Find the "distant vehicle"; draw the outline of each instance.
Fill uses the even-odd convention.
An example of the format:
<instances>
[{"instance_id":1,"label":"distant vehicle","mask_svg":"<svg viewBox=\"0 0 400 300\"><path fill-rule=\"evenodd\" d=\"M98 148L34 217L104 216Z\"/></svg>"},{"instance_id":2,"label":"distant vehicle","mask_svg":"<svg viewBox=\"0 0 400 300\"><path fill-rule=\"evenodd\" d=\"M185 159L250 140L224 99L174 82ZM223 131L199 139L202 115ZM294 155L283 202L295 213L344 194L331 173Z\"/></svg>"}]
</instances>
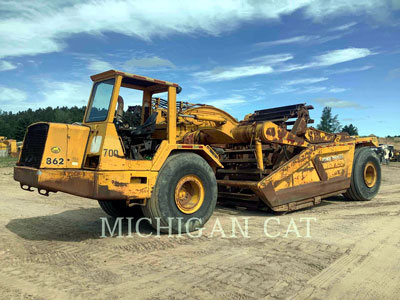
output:
<instances>
[{"instance_id":1,"label":"distant vehicle","mask_svg":"<svg viewBox=\"0 0 400 300\"><path fill-rule=\"evenodd\" d=\"M12 139L7 139L7 137L1 136L0 137L0 157L4 157L11 156L16 157L18 154L17 141Z\"/></svg>"},{"instance_id":2,"label":"distant vehicle","mask_svg":"<svg viewBox=\"0 0 400 300\"><path fill-rule=\"evenodd\" d=\"M392 156L390 157L390 161L396 162L400 162L400 150L396 149L395 150L393 145L389 145L389 149L390 148L392 152Z\"/></svg>"},{"instance_id":3,"label":"distant vehicle","mask_svg":"<svg viewBox=\"0 0 400 300\"><path fill-rule=\"evenodd\" d=\"M390 161L394 155L394 149L393 145L381 144L379 144L379 147L376 147L372 148L377 154L380 160L380 163L383 164L389 164Z\"/></svg>"}]
</instances>

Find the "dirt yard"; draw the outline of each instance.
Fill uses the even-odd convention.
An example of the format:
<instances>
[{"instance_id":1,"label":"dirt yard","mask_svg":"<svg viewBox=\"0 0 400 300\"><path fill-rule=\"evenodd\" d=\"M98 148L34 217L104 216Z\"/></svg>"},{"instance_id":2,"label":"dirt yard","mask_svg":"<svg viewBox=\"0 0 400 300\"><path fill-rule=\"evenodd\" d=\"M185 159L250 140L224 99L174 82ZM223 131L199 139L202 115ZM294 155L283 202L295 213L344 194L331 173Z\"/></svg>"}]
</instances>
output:
<instances>
[{"instance_id":1,"label":"dirt yard","mask_svg":"<svg viewBox=\"0 0 400 300\"><path fill-rule=\"evenodd\" d=\"M383 167L383 180L381 190L377 197L369 202L352 202L340 197L329 198L316 207L284 215L276 216L268 213L219 207L200 237L162 235L158 238L147 224L140 227L141 234L153 234L148 237L140 237L136 231L129 237L128 228L123 227L123 238L111 237L101 238L103 212L94 201L59 193L46 197L23 191L12 178L12 167L0 168L0 299L228 299L372 299L400 299L400 163L393 163ZM248 218L248 237L243 237L240 231L236 232L236 238L232 238L232 216L244 227L244 218ZM306 222L303 218L310 218L310 233L308 238ZM280 235L274 238L264 234L264 225L267 220L268 235Z\"/></svg>"}]
</instances>

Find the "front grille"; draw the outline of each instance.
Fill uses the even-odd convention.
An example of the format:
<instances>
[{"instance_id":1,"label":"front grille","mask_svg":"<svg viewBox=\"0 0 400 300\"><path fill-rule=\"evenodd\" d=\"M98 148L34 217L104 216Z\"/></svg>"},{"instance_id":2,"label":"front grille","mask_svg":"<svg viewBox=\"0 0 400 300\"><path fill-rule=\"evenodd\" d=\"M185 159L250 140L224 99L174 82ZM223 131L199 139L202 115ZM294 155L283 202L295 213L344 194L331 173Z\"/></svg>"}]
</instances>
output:
<instances>
[{"instance_id":1,"label":"front grille","mask_svg":"<svg viewBox=\"0 0 400 300\"><path fill-rule=\"evenodd\" d=\"M29 127L27 133L25 137L23 146L20 158L18 165L21 166L26 166L30 167L39 168L41 163L46 141L48 133L49 126L48 124L40 123L41 124L36 124Z\"/></svg>"}]
</instances>

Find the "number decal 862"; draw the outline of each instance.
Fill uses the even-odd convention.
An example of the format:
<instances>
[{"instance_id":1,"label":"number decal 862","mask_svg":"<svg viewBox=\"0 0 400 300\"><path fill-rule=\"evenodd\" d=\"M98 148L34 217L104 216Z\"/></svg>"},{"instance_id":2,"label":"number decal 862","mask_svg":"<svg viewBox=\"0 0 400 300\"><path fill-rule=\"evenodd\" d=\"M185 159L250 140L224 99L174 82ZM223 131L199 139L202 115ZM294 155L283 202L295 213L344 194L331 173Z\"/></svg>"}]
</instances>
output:
<instances>
[{"instance_id":1,"label":"number decal 862","mask_svg":"<svg viewBox=\"0 0 400 300\"><path fill-rule=\"evenodd\" d=\"M56 165L64 165L64 159L62 158L56 159L58 158L51 159L53 158L47 158L46 160L46 164L49 165L53 164Z\"/></svg>"}]
</instances>

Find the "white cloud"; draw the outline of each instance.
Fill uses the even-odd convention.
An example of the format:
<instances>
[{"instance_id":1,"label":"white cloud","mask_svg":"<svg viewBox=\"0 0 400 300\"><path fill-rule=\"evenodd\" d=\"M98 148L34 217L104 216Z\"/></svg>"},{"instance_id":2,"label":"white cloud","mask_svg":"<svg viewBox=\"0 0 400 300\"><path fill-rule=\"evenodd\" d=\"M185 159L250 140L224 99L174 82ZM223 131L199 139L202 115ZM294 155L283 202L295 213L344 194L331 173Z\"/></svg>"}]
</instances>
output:
<instances>
[{"instance_id":1,"label":"white cloud","mask_svg":"<svg viewBox=\"0 0 400 300\"><path fill-rule=\"evenodd\" d=\"M236 28L245 22L257 20L277 20L282 16L291 14L302 8L306 17L317 20L330 16L356 14L369 14L374 16L378 14L387 14L396 9L394 2L378 0L363 1L355 0L338 0L334 1L316 0L302 0L294 1L290 0L270 1L235 0L173 1L155 0L149 5L148 1L128 0L105 0L101 1L91 0L84 3L76 0L62 1L32 0L23 0L17 1L5 0L0 3L0 9L2 16L0 23L0 58L12 56L33 55L54 52L63 50L65 46L64 41L72 35L83 34L100 35L107 32L113 32L148 40L154 37L165 37L171 34L192 34L203 33L211 35L217 35Z\"/></svg>"},{"instance_id":2,"label":"white cloud","mask_svg":"<svg viewBox=\"0 0 400 300\"><path fill-rule=\"evenodd\" d=\"M192 85L187 88L183 89L183 92L179 95L185 99L184 101L187 101L193 103L198 103L199 101L203 101L201 99L209 95L210 93L210 91L202 86Z\"/></svg>"},{"instance_id":3,"label":"white cloud","mask_svg":"<svg viewBox=\"0 0 400 300\"><path fill-rule=\"evenodd\" d=\"M246 60L249 62L256 63L271 64L275 64L287 61L293 59L293 57L291 54L287 53L281 53L283 54L279 54L267 55L261 56Z\"/></svg>"},{"instance_id":4,"label":"white cloud","mask_svg":"<svg viewBox=\"0 0 400 300\"><path fill-rule=\"evenodd\" d=\"M272 94L291 93L301 94L312 93L318 93L322 92L327 93L339 93L348 90L344 88L330 87L330 88L323 86L307 86L310 84L316 83L328 80L328 78L305 78L303 79L292 80L286 82L281 86L272 90Z\"/></svg>"},{"instance_id":5,"label":"white cloud","mask_svg":"<svg viewBox=\"0 0 400 300\"><path fill-rule=\"evenodd\" d=\"M124 67L127 69L143 68L144 69L155 68L159 67L174 68L175 66L172 62L166 59L161 58L157 56L151 56L153 57L149 57L138 59L134 58L125 62Z\"/></svg>"},{"instance_id":6,"label":"white cloud","mask_svg":"<svg viewBox=\"0 0 400 300\"><path fill-rule=\"evenodd\" d=\"M318 93L323 92L327 90L327 87L321 86L311 86L299 87L287 86L283 85L283 86L276 88L272 91L272 94L290 93L301 94L314 93Z\"/></svg>"},{"instance_id":7,"label":"white cloud","mask_svg":"<svg viewBox=\"0 0 400 300\"><path fill-rule=\"evenodd\" d=\"M3 111L15 111L15 107L21 105L27 98L27 94L23 91L19 89L0 86L0 109Z\"/></svg>"},{"instance_id":8,"label":"white cloud","mask_svg":"<svg viewBox=\"0 0 400 300\"><path fill-rule=\"evenodd\" d=\"M246 100L241 98L242 97L231 97L233 98L224 99L220 99L209 101L206 102L206 104L210 105L223 109L227 109L231 108L232 105L244 103L246 102Z\"/></svg>"},{"instance_id":9,"label":"white cloud","mask_svg":"<svg viewBox=\"0 0 400 300\"><path fill-rule=\"evenodd\" d=\"M335 27L330 30L331 31L345 31L349 29L357 24L357 22L351 22L349 23Z\"/></svg>"},{"instance_id":10,"label":"white cloud","mask_svg":"<svg viewBox=\"0 0 400 300\"><path fill-rule=\"evenodd\" d=\"M328 89L325 87L299 87L299 85L308 85L328 80L328 78L324 77L316 77L314 78L303 78L295 79L284 82L282 86L275 88L272 92L273 94L290 93L311 93L318 92Z\"/></svg>"},{"instance_id":11,"label":"white cloud","mask_svg":"<svg viewBox=\"0 0 400 300\"><path fill-rule=\"evenodd\" d=\"M293 93L297 91L298 89L294 87L290 86L282 85L282 86L274 88L271 92L273 94L289 93Z\"/></svg>"},{"instance_id":12,"label":"white cloud","mask_svg":"<svg viewBox=\"0 0 400 300\"><path fill-rule=\"evenodd\" d=\"M67 82L41 80L40 82L41 92L37 94L29 93L29 98L26 92L15 88L11 88L0 86L0 108L4 111L13 111L13 112L25 110L28 108L35 109L49 107L66 106L70 107L75 105L80 107L86 105L90 94L91 86L91 82L86 80L85 81Z\"/></svg>"},{"instance_id":13,"label":"white cloud","mask_svg":"<svg viewBox=\"0 0 400 300\"><path fill-rule=\"evenodd\" d=\"M300 70L309 68L310 67L309 65L291 64L286 64L288 65L284 65L276 69L277 72L287 72Z\"/></svg>"},{"instance_id":14,"label":"white cloud","mask_svg":"<svg viewBox=\"0 0 400 300\"><path fill-rule=\"evenodd\" d=\"M330 41L339 39L343 37L343 36L348 33L339 33L341 34L332 35L320 36L316 35L312 36L298 36L290 38L272 41L263 42L257 43L253 45L255 48L266 48L274 46L289 44L301 44L299 43L305 44L303 43L312 44L322 44Z\"/></svg>"},{"instance_id":15,"label":"white cloud","mask_svg":"<svg viewBox=\"0 0 400 300\"><path fill-rule=\"evenodd\" d=\"M5 105L13 101L18 102L24 101L27 97L26 93L24 91L14 88L10 88L2 86L0 86L0 96L1 106Z\"/></svg>"},{"instance_id":16,"label":"white cloud","mask_svg":"<svg viewBox=\"0 0 400 300\"><path fill-rule=\"evenodd\" d=\"M327 88L326 87L318 86L309 86L311 87L298 88L296 92L296 93L300 94L311 93L319 93L327 90Z\"/></svg>"},{"instance_id":17,"label":"white cloud","mask_svg":"<svg viewBox=\"0 0 400 300\"><path fill-rule=\"evenodd\" d=\"M355 102L347 101L334 98L330 98L326 99L320 98L322 99L315 99L314 101L322 105L334 108L360 108L363 107L359 104Z\"/></svg>"},{"instance_id":18,"label":"white cloud","mask_svg":"<svg viewBox=\"0 0 400 300\"><path fill-rule=\"evenodd\" d=\"M333 50L312 58L310 63L302 64L290 64L286 65L281 63L294 58L289 54L284 54L268 55L254 58L246 61L249 62L253 62L253 64L235 67L217 67L208 71L197 72L192 74L202 81L216 81L231 80L239 78L272 73L275 72L286 72L310 68L323 67L329 66L365 57L373 54L369 49L363 48L347 48L343 49ZM263 60L267 62L266 64L262 64Z\"/></svg>"},{"instance_id":19,"label":"white cloud","mask_svg":"<svg viewBox=\"0 0 400 300\"><path fill-rule=\"evenodd\" d=\"M62 106L85 106L87 102L90 95L91 85L90 81L85 80L81 82L71 82L49 81L42 81L42 91L40 97L40 101L36 102L30 103L30 107L45 107L49 106L53 107Z\"/></svg>"},{"instance_id":20,"label":"white cloud","mask_svg":"<svg viewBox=\"0 0 400 300\"><path fill-rule=\"evenodd\" d=\"M322 87L310 86L312 87L309 87L298 89L297 93L301 94L304 93L318 93L322 92L327 93L340 93L345 91L348 90L344 88L330 87L332 88L324 87L320 86Z\"/></svg>"},{"instance_id":21,"label":"white cloud","mask_svg":"<svg viewBox=\"0 0 400 300\"><path fill-rule=\"evenodd\" d=\"M296 43L302 43L311 41L319 38L319 36L309 36L303 35L301 36L297 36L289 38L271 41L262 42L254 44L255 47L260 48L264 48L274 46L289 44Z\"/></svg>"},{"instance_id":22,"label":"white cloud","mask_svg":"<svg viewBox=\"0 0 400 300\"><path fill-rule=\"evenodd\" d=\"M314 57L314 62L310 66L328 66L345 62L365 57L373 54L369 49L363 48L347 48L345 49L341 49L330 51L324 54Z\"/></svg>"},{"instance_id":23,"label":"white cloud","mask_svg":"<svg viewBox=\"0 0 400 300\"><path fill-rule=\"evenodd\" d=\"M335 88L330 88L329 91L331 93L339 93L349 90L345 88L339 88L333 87Z\"/></svg>"},{"instance_id":24,"label":"white cloud","mask_svg":"<svg viewBox=\"0 0 400 300\"><path fill-rule=\"evenodd\" d=\"M6 71L16 69L17 67L16 65L7 61L0 61L0 71Z\"/></svg>"},{"instance_id":25,"label":"white cloud","mask_svg":"<svg viewBox=\"0 0 400 300\"><path fill-rule=\"evenodd\" d=\"M387 78L391 80L396 79L394 78L399 78L400 76L400 68L395 68L391 70L388 73L388 74Z\"/></svg>"},{"instance_id":26,"label":"white cloud","mask_svg":"<svg viewBox=\"0 0 400 300\"><path fill-rule=\"evenodd\" d=\"M88 70L100 73L100 72L104 72L108 70L113 69L113 66L109 63L108 62L96 59L90 59L89 61L89 65L87 66Z\"/></svg>"},{"instance_id":27,"label":"white cloud","mask_svg":"<svg viewBox=\"0 0 400 300\"><path fill-rule=\"evenodd\" d=\"M364 66L356 68L348 68L333 70L327 70L326 73L329 74L338 74L351 72L355 72L368 70L374 67L372 66L367 65L365 66Z\"/></svg>"},{"instance_id":28,"label":"white cloud","mask_svg":"<svg viewBox=\"0 0 400 300\"><path fill-rule=\"evenodd\" d=\"M368 49L364 48L348 48L344 49L331 50L321 55L315 56L311 59L311 62L303 64L292 64L284 65L276 69L277 72L287 72L300 70L304 69L320 67L324 67L346 62L366 57L375 54Z\"/></svg>"},{"instance_id":29,"label":"white cloud","mask_svg":"<svg viewBox=\"0 0 400 300\"><path fill-rule=\"evenodd\" d=\"M360 15L367 14L379 18L386 15L390 14L390 10L396 8L395 1L389 0L369 0L365 1L355 0L336 0L332 1L320 0L322 1L315 0L310 3L310 5L307 5L305 12L308 16L316 20L321 20L327 17L332 17L342 15L346 16L351 15Z\"/></svg>"},{"instance_id":30,"label":"white cloud","mask_svg":"<svg viewBox=\"0 0 400 300\"><path fill-rule=\"evenodd\" d=\"M320 82L328 80L328 78L324 77L319 77L315 78L306 78L296 79L285 82L285 85L292 85L307 84L311 84Z\"/></svg>"},{"instance_id":31,"label":"white cloud","mask_svg":"<svg viewBox=\"0 0 400 300\"><path fill-rule=\"evenodd\" d=\"M273 68L270 66L266 66L250 65L246 66L227 68L216 68L212 70L194 73L193 75L197 77L202 81L216 81L231 80L244 77L248 77L257 75L268 74L273 72Z\"/></svg>"},{"instance_id":32,"label":"white cloud","mask_svg":"<svg viewBox=\"0 0 400 300\"><path fill-rule=\"evenodd\" d=\"M248 64L243 66L223 67L217 67L211 70L199 72L194 73L193 75L202 81L216 81L231 80L244 77L248 77L258 75L268 74L274 72L273 66L278 65L286 61L293 59L292 55L288 53L283 53L279 54L266 55L257 57L246 60Z\"/></svg>"}]
</instances>

